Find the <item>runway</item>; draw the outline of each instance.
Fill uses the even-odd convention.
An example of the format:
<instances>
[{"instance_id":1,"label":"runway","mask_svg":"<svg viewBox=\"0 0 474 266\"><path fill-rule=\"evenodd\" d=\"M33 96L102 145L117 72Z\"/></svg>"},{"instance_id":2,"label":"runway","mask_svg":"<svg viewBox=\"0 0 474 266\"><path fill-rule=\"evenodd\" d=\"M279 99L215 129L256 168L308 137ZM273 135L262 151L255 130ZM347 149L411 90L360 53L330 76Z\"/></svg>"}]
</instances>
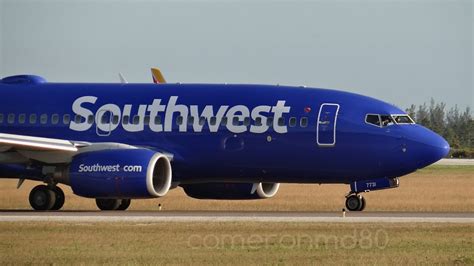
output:
<instances>
[{"instance_id":1,"label":"runway","mask_svg":"<svg viewBox=\"0 0 474 266\"><path fill-rule=\"evenodd\" d=\"M250 212L198 211L114 211L108 212L92 211L68 211L46 212L22 211L13 211L5 210L0 212L0 222L60 222L83 223L121 222L126 223L147 223L170 222L313 222L324 223L328 222L333 223L470 223L474 224L474 213L440 213L418 212L347 212L344 214L342 212Z\"/></svg>"},{"instance_id":2,"label":"runway","mask_svg":"<svg viewBox=\"0 0 474 266\"><path fill-rule=\"evenodd\" d=\"M433 164L437 165L454 166L474 166L474 159L453 159L447 158L449 159L444 158L446 159L442 159L435 163Z\"/></svg>"}]
</instances>

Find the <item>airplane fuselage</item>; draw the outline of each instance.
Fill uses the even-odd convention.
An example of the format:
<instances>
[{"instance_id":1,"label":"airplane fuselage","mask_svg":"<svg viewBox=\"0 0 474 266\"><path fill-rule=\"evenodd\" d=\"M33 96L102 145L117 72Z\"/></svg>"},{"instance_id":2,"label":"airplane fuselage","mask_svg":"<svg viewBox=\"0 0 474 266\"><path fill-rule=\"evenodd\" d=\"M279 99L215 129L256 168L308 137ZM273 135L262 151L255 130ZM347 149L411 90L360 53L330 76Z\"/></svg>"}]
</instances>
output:
<instances>
[{"instance_id":1,"label":"airplane fuselage","mask_svg":"<svg viewBox=\"0 0 474 266\"><path fill-rule=\"evenodd\" d=\"M406 113L394 106L372 98L341 91L287 86L214 84L106 84L43 83L39 84L0 84L0 132L4 133L92 142L117 142L151 149L172 154L173 182L188 183L209 181L230 182L344 183L373 178L402 176L432 163L444 155L449 147L443 139L427 129L415 124L394 124L387 126L375 126L366 122L367 114L398 115Z\"/></svg>"}]
</instances>

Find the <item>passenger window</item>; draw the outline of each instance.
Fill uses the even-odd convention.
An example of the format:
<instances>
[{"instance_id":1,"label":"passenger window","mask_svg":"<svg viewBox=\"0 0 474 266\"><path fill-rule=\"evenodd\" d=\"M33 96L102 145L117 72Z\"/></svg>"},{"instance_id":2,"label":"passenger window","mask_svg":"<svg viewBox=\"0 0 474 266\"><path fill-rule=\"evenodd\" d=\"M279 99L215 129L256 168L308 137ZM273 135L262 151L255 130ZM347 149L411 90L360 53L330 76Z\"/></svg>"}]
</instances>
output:
<instances>
[{"instance_id":1,"label":"passenger window","mask_svg":"<svg viewBox=\"0 0 474 266\"><path fill-rule=\"evenodd\" d=\"M250 124L250 119L251 118L247 117L244 119L244 123L242 123L246 126L249 126Z\"/></svg>"},{"instance_id":2,"label":"passenger window","mask_svg":"<svg viewBox=\"0 0 474 266\"><path fill-rule=\"evenodd\" d=\"M217 118L215 117L211 117L210 120L209 124L212 125L216 125L217 121Z\"/></svg>"},{"instance_id":3,"label":"passenger window","mask_svg":"<svg viewBox=\"0 0 474 266\"><path fill-rule=\"evenodd\" d=\"M194 123L194 117L193 116L189 116L188 119L188 123L189 125L193 125Z\"/></svg>"},{"instance_id":4,"label":"passenger window","mask_svg":"<svg viewBox=\"0 0 474 266\"><path fill-rule=\"evenodd\" d=\"M24 124L26 120L26 114L20 114L18 118L18 120L20 124Z\"/></svg>"},{"instance_id":5,"label":"passenger window","mask_svg":"<svg viewBox=\"0 0 474 266\"><path fill-rule=\"evenodd\" d=\"M266 122L267 126L271 127L273 124L273 117L268 117L267 120L267 124Z\"/></svg>"},{"instance_id":6,"label":"passenger window","mask_svg":"<svg viewBox=\"0 0 474 266\"><path fill-rule=\"evenodd\" d=\"M2 114L0 114L0 123L3 123L4 119L4 115Z\"/></svg>"},{"instance_id":7,"label":"passenger window","mask_svg":"<svg viewBox=\"0 0 474 266\"><path fill-rule=\"evenodd\" d=\"M89 124L93 124L94 122L94 116L93 115L89 115L87 119L87 123ZM81 120L80 118L79 122Z\"/></svg>"},{"instance_id":8,"label":"passenger window","mask_svg":"<svg viewBox=\"0 0 474 266\"><path fill-rule=\"evenodd\" d=\"M228 125L227 124L227 120L228 121L227 117L223 117L221 121L221 125L224 126Z\"/></svg>"},{"instance_id":9,"label":"passenger window","mask_svg":"<svg viewBox=\"0 0 474 266\"><path fill-rule=\"evenodd\" d=\"M304 128L308 126L308 118L306 117L302 117L300 120L300 126Z\"/></svg>"},{"instance_id":10,"label":"passenger window","mask_svg":"<svg viewBox=\"0 0 474 266\"><path fill-rule=\"evenodd\" d=\"M232 125L237 126L239 125L239 121L238 117L234 117L232 121Z\"/></svg>"},{"instance_id":11,"label":"passenger window","mask_svg":"<svg viewBox=\"0 0 474 266\"><path fill-rule=\"evenodd\" d=\"M127 115L125 116L123 116L122 123L125 125L127 125L129 122L130 117Z\"/></svg>"},{"instance_id":12,"label":"passenger window","mask_svg":"<svg viewBox=\"0 0 474 266\"><path fill-rule=\"evenodd\" d=\"M8 117L8 122L9 124L13 124L15 120L15 114L9 114Z\"/></svg>"},{"instance_id":13,"label":"passenger window","mask_svg":"<svg viewBox=\"0 0 474 266\"><path fill-rule=\"evenodd\" d=\"M43 124L47 124L48 120L48 115L46 114L42 114L40 117L40 123ZM78 123L80 122L80 118L81 117L77 115L76 117L76 122ZM78 119L79 121L79 122L77 122Z\"/></svg>"},{"instance_id":14,"label":"passenger window","mask_svg":"<svg viewBox=\"0 0 474 266\"><path fill-rule=\"evenodd\" d=\"M199 125L201 125L201 126L205 124L206 118L204 117L200 117L199 120Z\"/></svg>"},{"instance_id":15,"label":"passenger window","mask_svg":"<svg viewBox=\"0 0 474 266\"><path fill-rule=\"evenodd\" d=\"M101 120L101 124L109 124L110 122L110 113L108 112L104 112L103 114L102 112Z\"/></svg>"},{"instance_id":16,"label":"passenger window","mask_svg":"<svg viewBox=\"0 0 474 266\"><path fill-rule=\"evenodd\" d=\"M149 125L150 121L150 116L146 115L144 119L144 123L145 125Z\"/></svg>"},{"instance_id":17,"label":"passenger window","mask_svg":"<svg viewBox=\"0 0 474 266\"><path fill-rule=\"evenodd\" d=\"M29 123L32 124L36 124L37 122L37 115L35 114L30 114L29 119Z\"/></svg>"},{"instance_id":18,"label":"passenger window","mask_svg":"<svg viewBox=\"0 0 474 266\"><path fill-rule=\"evenodd\" d=\"M80 115L75 115L74 118L74 122L76 123L80 123L81 121L82 120ZM43 114L40 118L40 120L43 120Z\"/></svg>"},{"instance_id":19,"label":"passenger window","mask_svg":"<svg viewBox=\"0 0 474 266\"><path fill-rule=\"evenodd\" d=\"M70 122L70 116L69 114L65 114L64 116L63 114L63 124L68 125ZM30 117L30 124L31 122L31 115Z\"/></svg>"},{"instance_id":20,"label":"passenger window","mask_svg":"<svg viewBox=\"0 0 474 266\"><path fill-rule=\"evenodd\" d=\"M379 127L381 126L380 117L379 115L373 114L367 114L366 117L365 121L366 123L374 125Z\"/></svg>"},{"instance_id":21,"label":"passenger window","mask_svg":"<svg viewBox=\"0 0 474 266\"><path fill-rule=\"evenodd\" d=\"M135 115L133 119L133 124L137 125L138 123L139 125L140 117L139 115Z\"/></svg>"},{"instance_id":22,"label":"passenger window","mask_svg":"<svg viewBox=\"0 0 474 266\"><path fill-rule=\"evenodd\" d=\"M119 124L119 116L117 115L115 115L114 114L112 123L116 125ZM148 123L150 118L148 115Z\"/></svg>"},{"instance_id":23,"label":"passenger window","mask_svg":"<svg viewBox=\"0 0 474 266\"><path fill-rule=\"evenodd\" d=\"M157 115L154 120L154 124L156 125L160 125L161 123L161 116Z\"/></svg>"},{"instance_id":24,"label":"passenger window","mask_svg":"<svg viewBox=\"0 0 474 266\"><path fill-rule=\"evenodd\" d=\"M296 117L291 117L289 120L289 126L291 127L295 127L296 125L296 120L297 122Z\"/></svg>"},{"instance_id":25,"label":"passenger window","mask_svg":"<svg viewBox=\"0 0 474 266\"><path fill-rule=\"evenodd\" d=\"M51 123L55 125L59 123L59 115L57 114L53 114L51 118Z\"/></svg>"},{"instance_id":26,"label":"passenger window","mask_svg":"<svg viewBox=\"0 0 474 266\"><path fill-rule=\"evenodd\" d=\"M278 125L281 126L285 126L285 119L282 117L281 116L278 120Z\"/></svg>"},{"instance_id":27,"label":"passenger window","mask_svg":"<svg viewBox=\"0 0 474 266\"><path fill-rule=\"evenodd\" d=\"M183 121L183 116L178 116L176 119L176 124L178 125L182 125Z\"/></svg>"},{"instance_id":28,"label":"passenger window","mask_svg":"<svg viewBox=\"0 0 474 266\"><path fill-rule=\"evenodd\" d=\"M257 126L262 126L262 118L261 117L257 117L255 120L254 125Z\"/></svg>"}]
</instances>

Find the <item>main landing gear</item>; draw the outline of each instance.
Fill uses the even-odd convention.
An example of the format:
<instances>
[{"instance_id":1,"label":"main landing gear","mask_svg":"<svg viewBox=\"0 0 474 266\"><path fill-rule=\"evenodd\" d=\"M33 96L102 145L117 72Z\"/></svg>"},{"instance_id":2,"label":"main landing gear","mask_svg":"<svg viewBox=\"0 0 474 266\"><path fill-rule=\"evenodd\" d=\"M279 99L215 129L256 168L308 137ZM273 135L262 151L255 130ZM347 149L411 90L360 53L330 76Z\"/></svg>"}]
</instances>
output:
<instances>
[{"instance_id":1,"label":"main landing gear","mask_svg":"<svg viewBox=\"0 0 474 266\"><path fill-rule=\"evenodd\" d=\"M60 187L51 185L38 185L32 189L29 196L29 200L31 207L35 210L42 211L55 210L59 210L63 207L65 200L65 196L63 191ZM131 199L96 199L96 204L100 210L125 210L129 207L131 203Z\"/></svg>"},{"instance_id":2,"label":"main landing gear","mask_svg":"<svg viewBox=\"0 0 474 266\"><path fill-rule=\"evenodd\" d=\"M101 210L107 211L108 210L125 210L129 207L131 203L131 199L98 199L100 198L96 199L96 203L97 207Z\"/></svg>"},{"instance_id":3,"label":"main landing gear","mask_svg":"<svg viewBox=\"0 0 474 266\"><path fill-rule=\"evenodd\" d=\"M65 195L61 188L56 186L38 185L32 189L29 196L29 200L30 204L34 210L58 210L62 208L64 204L65 200Z\"/></svg>"},{"instance_id":4,"label":"main landing gear","mask_svg":"<svg viewBox=\"0 0 474 266\"><path fill-rule=\"evenodd\" d=\"M359 194L350 194L346 196L346 200L345 204L347 209L350 211L360 211L364 210L365 206L366 206L366 202L363 196Z\"/></svg>"}]
</instances>

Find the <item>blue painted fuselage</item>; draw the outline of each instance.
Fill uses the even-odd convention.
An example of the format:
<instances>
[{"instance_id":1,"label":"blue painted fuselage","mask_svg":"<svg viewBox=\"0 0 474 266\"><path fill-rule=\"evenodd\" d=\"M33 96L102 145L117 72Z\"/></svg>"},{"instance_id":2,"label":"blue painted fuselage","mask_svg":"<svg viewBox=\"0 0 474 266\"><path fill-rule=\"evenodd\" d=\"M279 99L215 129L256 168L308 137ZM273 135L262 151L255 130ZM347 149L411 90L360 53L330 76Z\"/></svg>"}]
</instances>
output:
<instances>
[{"instance_id":1,"label":"blue painted fuselage","mask_svg":"<svg viewBox=\"0 0 474 266\"><path fill-rule=\"evenodd\" d=\"M373 98L335 90L282 86L214 84L77 84L72 83L0 84L0 132L13 134L91 142L114 142L149 148L172 155L173 180L182 183L197 183L210 181L231 182L345 183L374 178L402 176L432 163L445 156L450 147L445 140L430 130L415 124L393 124L389 126L375 126L366 122L366 114L396 115L406 113L394 106ZM171 122L165 111L158 112L163 130L152 130L148 124L154 123L154 117L146 118L140 115L137 119L144 129L124 130L124 106L129 105L129 124L134 125L134 116L141 114L140 104L147 115L154 100L159 100L164 109L174 96L175 104L185 106L188 110L187 114L173 112ZM265 132L256 133L250 131L251 125L263 126L251 118L251 111L260 106L275 107L282 100L289 111L281 114L282 121L273 121ZM234 113L238 121L210 121L191 114L191 105L200 115L208 105L215 116L221 106L230 108L238 106L249 111L248 118L241 112ZM81 108L88 110L94 115L86 130L72 130L71 125L77 114L73 109L74 102L85 96L95 98L95 102L83 102ZM97 119L101 119L98 110L105 105L117 106L122 114L117 118L110 117L108 130L97 128ZM261 112L267 119L276 114L271 112ZM79 123L86 124L87 117L80 117ZM324 121L325 114L334 116ZM37 121L30 121L32 114ZM336 112L331 106L338 106ZM324 128L326 121L330 128ZM236 126L229 130L232 123Z\"/></svg>"}]
</instances>

